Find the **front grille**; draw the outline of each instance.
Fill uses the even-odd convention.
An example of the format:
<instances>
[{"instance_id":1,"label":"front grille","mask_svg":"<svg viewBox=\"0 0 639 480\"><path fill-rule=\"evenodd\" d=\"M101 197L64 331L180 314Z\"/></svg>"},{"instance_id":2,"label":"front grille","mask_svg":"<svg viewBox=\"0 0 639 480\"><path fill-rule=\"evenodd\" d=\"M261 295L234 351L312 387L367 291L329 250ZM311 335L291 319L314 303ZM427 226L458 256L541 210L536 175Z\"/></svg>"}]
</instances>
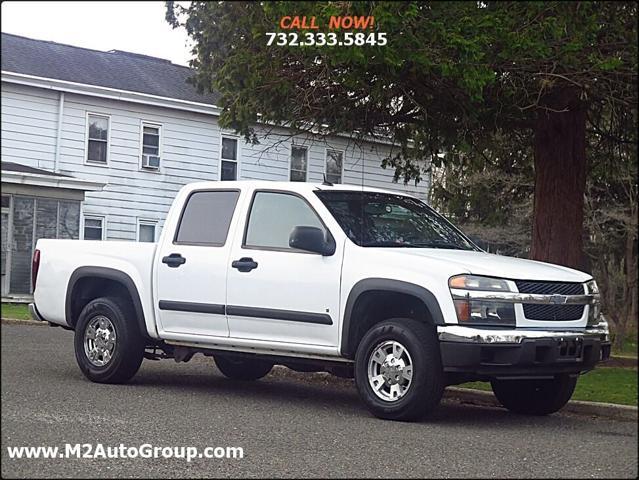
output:
<instances>
[{"instance_id":1,"label":"front grille","mask_svg":"<svg viewBox=\"0 0 639 480\"><path fill-rule=\"evenodd\" d=\"M554 321L562 321L577 320L582 317L584 309L584 305L550 305L528 304L523 304L524 313L525 317L531 320Z\"/></svg>"},{"instance_id":2,"label":"front grille","mask_svg":"<svg viewBox=\"0 0 639 480\"><path fill-rule=\"evenodd\" d=\"M584 285L580 283L541 282L523 281L515 281L517 287L520 293L541 294L579 295L584 294Z\"/></svg>"},{"instance_id":3,"label":"front grille","mask_svg":"<svg viewBox=\"0 0 639 480\"><path fill-rule=\"evenodd\" d=\"M582 317L584 309L584 305L551 305L529 304L523 304L525 317L531 320L552 321L562 321L577 320ZM566 295L580 295L585 294L584 285L580 283L546 282L517 281L515 282L520 293L542 294L549 295L555 294Z\"/></svg>"}]
</instances>

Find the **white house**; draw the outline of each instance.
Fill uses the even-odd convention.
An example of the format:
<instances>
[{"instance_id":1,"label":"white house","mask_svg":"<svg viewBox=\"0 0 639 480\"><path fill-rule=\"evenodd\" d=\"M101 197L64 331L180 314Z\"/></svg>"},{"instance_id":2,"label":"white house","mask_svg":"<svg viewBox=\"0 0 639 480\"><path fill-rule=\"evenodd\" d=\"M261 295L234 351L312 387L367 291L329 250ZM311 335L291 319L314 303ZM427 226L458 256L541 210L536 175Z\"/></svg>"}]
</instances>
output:
<instances>
[{"instance_id":1,"label":"white house","mask_svg":"<svg viewBox=\"0 0 639 480\"><path fill-rule=\"evenodd\" d=\"M232 132L221 129L218 124L217 94L202 95L187 81L193 71L162 59L121 51L102 52L2 33L1 143L2 165L2 296L30 295L30 261L37 238L69 238L144 241L155 241L174 195L185 183L202 180L258 179L322 182L324 175L330 182L393 188L425 197L429 188L429 178L417 185L392 184L393 171L381 169L381 160L390 154L392 146L381 142L358 143L345 136L322 138L295 135L284 129L260 128L260 145L248 144Z\"/></svg>"}]
</instances>

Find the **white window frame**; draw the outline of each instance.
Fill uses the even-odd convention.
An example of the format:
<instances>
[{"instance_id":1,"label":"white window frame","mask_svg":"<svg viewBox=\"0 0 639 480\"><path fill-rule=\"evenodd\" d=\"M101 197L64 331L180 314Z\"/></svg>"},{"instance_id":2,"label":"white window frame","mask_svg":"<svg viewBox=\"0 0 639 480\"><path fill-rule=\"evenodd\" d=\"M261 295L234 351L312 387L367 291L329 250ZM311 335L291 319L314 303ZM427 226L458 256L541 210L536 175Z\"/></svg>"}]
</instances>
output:
<instances>
[{"instance_id":1,"label":"white window frame","mask_svg":"<svg viewBox=\"0 0 639 480\"><path fill-rule=\"evenodd\" d=\"M147 243L149 242L141 242L140 237L140 228L142 225L149 226L154 226L154 235L153 242L157 242L158 234L157 236L158 228L158 221L156 220L145 218L139 218L138 216L136 227L136 242Z\"/></svg>"},{"instance_id":2,"label":"white window frame","mask_svg":"<svg viewBox=\"0 0 639 480\"><path fill-rule=\"evenodd\" d=\"M111 115L92 111L87 111L85 121L85 147L84 164L93 166L108 167L110 158L111 129ZM106 160L104 163L88 159L88 155L89 149L88 150L89 140L89 116L95 116L105 118L107 119L107 137L106 156Z\"/></svg>"},{"instance_id":3,"label":"white window frame","mask_svg":"<svg viewBox=\"0 0 639 480\"><path fill-rule=\"evenodd\" d=\"M13 206L14 194L3 194L1 195L9 197L9 207L1 207L2 213L7 213L7 238L8 244L12 244L13 234ZM4 284L0 285L0 289L3 296L9 293L10 287L12 252L12 248L7 248L5 260L5 267Z\"/></svg>"},{"instance_id":4,"label":"white window frame","mask_svg":"<svg viewBox=\"0 0 639 480\"><path fill-rule=\"evenodd\" d=\"M163 124L142 120L141 119L140 125L139 168L140 171L151 173L161 173L162 169L163 161L163 150L162 146L163 134ZM142 162L143 152L143 144L144 128L145 126L159 129L158 130L158 155L160 158L160 163L158 168L154 168L144 167Z\"/></svg>"},{"instance_id":5,"label":"white window frame","mask_svg":"<svg viewBox=\"0 0 639 480\"><path fill-rule=\"evenodd\" d=\"M240 173L240 164L241 152L240 145L239 136L225 133L220 136L219 147L219 151L218 180L222 181L221 177L222 169L222 161L233 162L233 160L229 159L222 159L222 149L223 139L225 138L236 141L237 148L236 151L236 180L239 180L241 178Z\"/></svg>"},{"instance_id":6,"label":"white window frame","mask_svg":"<svg viewBox=\"0 0 639 480\"><path fill-rule=\"evenodd\" d=\"M291 148L289 153L288 176L288 181L290 181L292 168L292 152L293 148L298 148L306 150L306 167L305 178L304 182L308 182L310 166L310 150L308 146L304 145L291 144Z\"/></svg>"},{"instance_id":7,"label":"white window frame","mask_svg":"<svg viewBox=\"0 0 639 480\"><path fill-rule=\"evenodd\" d=\"M81 232L81 239L85 241L85 223L87 219L94 220L100 220L102 223L102 232L101 239L102 241L106 240L107 224L107 217L104 215L86 214L82 213Z\"/></svg>"},{"instance_id":8,"label":"white window frame","mask_svg":"<svg viewBox=\"0 0 639 480\"><path fill-rule=\"evenodd\" d=\"M344 175L345 163L346 159L345 150L342 149L326 147L325 149L324 162L324 170L323 168L324 175L327 181L331 181L328 178L328 173L327 169L328 163L327 161L328 157L328 151L341 152L342 156L342 162L340 176L340 184L344 184Z\"/></svg>"}]
</instances>

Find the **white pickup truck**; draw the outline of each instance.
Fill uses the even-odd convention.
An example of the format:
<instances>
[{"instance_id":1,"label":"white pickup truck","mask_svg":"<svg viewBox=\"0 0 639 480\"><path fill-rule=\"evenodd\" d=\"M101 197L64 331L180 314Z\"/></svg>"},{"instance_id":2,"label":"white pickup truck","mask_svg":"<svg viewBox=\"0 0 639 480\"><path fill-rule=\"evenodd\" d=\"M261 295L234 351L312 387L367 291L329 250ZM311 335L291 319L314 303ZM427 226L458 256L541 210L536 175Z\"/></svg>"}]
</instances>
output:
<instances>
[{"instance_id":1,"label":"white pickup truck","mask_svg":"<svg viewBox=\"0 0 639 480\"><path fill-rule=\"evenodd\" d=\"M300 371L324 371L353 378L366 406L378 417L400 420L419 418L436 407L446 386L474 380L490 381L498 400L512 412L541 415L557 411L571 398L578 376L610 356L609 328L600 315L598 287L589 274L560 266L485 253L449 222L417 198L389 191L343 185L253 182L198 182L183 187L174 201L157 244L108 241L38 240L33 263L34 303L30 306L33 317L75 331L75 355L81 371L93 382L124 383L133 377L144 359L172 358L186 362L196 353L213 356L220 371L231 379L254 380L267 375L275 363Z\"/></svg>"}]
</instances>

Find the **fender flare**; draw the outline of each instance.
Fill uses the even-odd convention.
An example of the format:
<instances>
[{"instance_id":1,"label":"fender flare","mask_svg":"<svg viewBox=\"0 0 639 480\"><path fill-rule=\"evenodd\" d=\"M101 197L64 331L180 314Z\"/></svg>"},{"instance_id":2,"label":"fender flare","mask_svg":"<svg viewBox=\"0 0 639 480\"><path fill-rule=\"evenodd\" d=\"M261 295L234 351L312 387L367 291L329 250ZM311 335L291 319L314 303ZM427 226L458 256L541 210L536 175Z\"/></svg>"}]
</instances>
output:
<instances>
[{"instance_id":1,"label":"fender flare","mask_svg":"<svg viewBox=\"0 0 639 480\"><path fill-rule=\"evenodd\" d=\"M401 293L410 295L422 301L425 305L431 316L434 325L443 325L445 322L438 300L431 291L421 286L411 283L393 279L375 278L362 279L354 285L349 293L344 312L342 332L340 342L340 354L345 357L350 357L355 352L350 352L351 348L349 344L349 339L350 331L353 325L352 314L357 301L362 294L369 291L381 291Z\"/></svg>"},{"instance_id":2,"label":"fender flare","mask_svg":"<svg viewBox=\"0 0 639 480\"><path fill-rule=\"evenodd\" d=\"M72 293L77 283L82 279L88 277L93 277L102 278L115 281L123 285L127 290L131 297L139 329L144 338L149 338L147 331L144 312L136 285L129 275L119 270L105 267L89 266L77 268L70 277L67 288L65 303L65 316L67 324L75 328L73 321L71 308L72 302Z\"/></svg>"}]
</instances>

